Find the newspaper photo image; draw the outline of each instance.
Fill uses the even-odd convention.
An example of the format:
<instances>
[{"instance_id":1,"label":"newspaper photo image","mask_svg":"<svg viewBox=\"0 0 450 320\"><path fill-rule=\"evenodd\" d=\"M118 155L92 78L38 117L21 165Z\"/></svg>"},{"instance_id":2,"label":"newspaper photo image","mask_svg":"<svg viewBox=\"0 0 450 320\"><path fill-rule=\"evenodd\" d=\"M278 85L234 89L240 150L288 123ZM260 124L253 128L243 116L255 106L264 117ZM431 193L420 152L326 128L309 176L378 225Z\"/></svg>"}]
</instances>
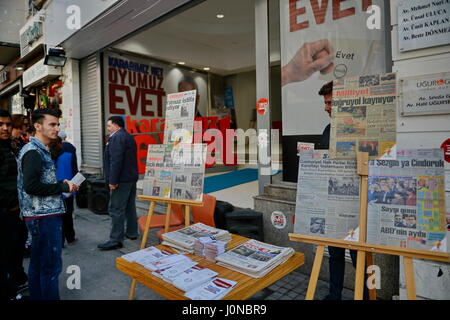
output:
<instances>
[{"instance_id":1,"label":"newspaper photo image","mask_svg":"<svg viewBox=\"0 0 450 320\"><path fill-rule=\"evenodd\" d=\"M198 201L202 201L203 195L203 187L205 170L206 156L206 151L207 149L205 144L178 144L173 148L172 152L173 166L174 164L171 191L171 198L184 199Z\"/></svg>"},{"instance_id":2,"label":"newspaper photo image","mask_svg":"<svg viewBox=\"0 0 450 320\"><path fill-rule=\"evenodd\" d=\"M371 160L390 155L391 159L395 159L395 152L390 152L396 143L396 73L386 73L388 74L367 75L336 80L333 83L333 100L330 139L330 159L355 159L357 152L367 152Z\"/></svg>"},{"instance_id":3,"label":"newspaper photo image","mask_svg":"<svg viewBox=\"0 0 450 320\"><path fill-rule=\"evenodd\" d=\"M277 266L283 263L293 255L294 251L291 247L281 247L265 243L252 239L225 253L216 258L217 263L220 265L245 274L256 278L260 278Z\"/></svg>"},{"instance_id":4,"label":"newspaper photo image","mask_svg":"<svg viewBox=\"0 0 450 320\"><path fill-rule=\"evenodd\" d=\"M397 150L397 160L369 160L368 212L367 233L367 242L377 244L407 248L430 250L434 247L448 247L441 243L445 238L447 229L445 199L445 186L443 153L442 149L421 149L417 150Z\"/></svg>"},{"instance_id":5,"label":"newspaper photo image","mask_svg":"<svg viewBox=\"0 0 450 320\"><path fill-rule=\"evenodd\" d=\"M193 139L193 132L196 96L196 90L188 91L170 94L167 97L165 119L164 140L164 144L185 143L191 143Z\"/></svg>"},{"instance_id":6,"label":"newspaper photo image","mask_svg":"<svg viewBox=\"0 0 450 320\"><path fill-rule=\"evenodd\" d=\"M359 221L359 177L356 171L356 160L337 160L329 159L328 152L324 150L300 150L295 216L294 233L299 234L317 236L326 238L343 239L358 227Z\"/></svg>"},{"instance_id":7,"label":"newspaper photo image","mask_svg":"<svg viewBox=\"0 0 450 320\"><path fill-rule=\"evenodd\" d=\"M171 156L172 146L157 144L159 145L149 145L146 162L146 168L143 183L143 195L170 198L171 196L172 177L173 167Z\"/></svg>"},{"instance_id":8,"label":"newspaper photo image","mask_svg":"<svg viewBox=\"0 0 450 320\"><path fill-rule=\"evenodd\" d=\"M179 230L178 230L162 234L163 241L164 240L162 244L186 250L191 253L194 253L194 247L196 239L202 237L211 237L217 240L229 242L231 240L231 236L228 231L208 226L202 223L197 223Z\"/></svg>"}]
</instances>

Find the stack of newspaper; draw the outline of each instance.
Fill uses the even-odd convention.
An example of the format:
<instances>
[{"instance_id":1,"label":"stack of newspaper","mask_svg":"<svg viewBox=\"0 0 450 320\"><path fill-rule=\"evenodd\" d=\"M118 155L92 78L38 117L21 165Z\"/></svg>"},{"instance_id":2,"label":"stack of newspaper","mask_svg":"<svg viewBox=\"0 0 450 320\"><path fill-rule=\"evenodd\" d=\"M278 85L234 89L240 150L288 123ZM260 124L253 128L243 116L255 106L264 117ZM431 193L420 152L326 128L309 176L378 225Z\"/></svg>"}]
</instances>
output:
<instances>
[{"instance_id":1,"label":"stack of newspaper","mask_svg":"<svg viewBox=\"0 0 450 320\"><path fill-rule=\"evenodd\" d=\"M256 278L261 278L273 269L286 261L294 254L294 249L287 247L280 247L257 241L252 239L221 255L216 258L217 264L250 276Z\"/></svg>"},{"instance_id":2,"label":"stack of newspaper","mask_svg":"<svg viewBox=\"0 0 450 320\"><path fill-rule=\"evenodd\" d=\"M216 241L205 244L205 247L203 251L204 255L205 258L210 261L215 261L216 257L224 253L225 249L226 243L222 241Z\"/></svg>"},{"instance_id":3,"label":"stack of newspaper","mask_svg":"<svg viewBox=\"0 0 450 320\"><path fill-rule=\"evenodd\" d=\"M200 256L204 257L211 261L215 261L215 257L225 252L226 242L222 241L215 240L210 237L201 237L196 239L194 245L194 254Z\"/></svg>"},{"instance_id":4,"label":"stack of newspaper","mask_svg":"<svg viewBox=\"0 0 450 320\"><path fill-rule=\"evenodd\" d=\"M185 296L193 300L219 300L227 294L236 286L237 282L230 280L222 278L215 278L210 281L189 291L185 293Z\"/></svg>"},{"instance_id":5,"label":"stack of newspaper","mask_svg":"<svg viewBox=\"0 0 450 320\"><path fill-rule=\"evenodd\" d=\"M201 223L197 223L188 227L178 230L172 232L164 233L162 236L163 240L162 244L172 247L181 253L194 253L194 247L196 239L202 237L209 237L216 240L227 242L231 241L231 236L229 232L225 230L214 228Z\"/></svg>"}]
</instances>

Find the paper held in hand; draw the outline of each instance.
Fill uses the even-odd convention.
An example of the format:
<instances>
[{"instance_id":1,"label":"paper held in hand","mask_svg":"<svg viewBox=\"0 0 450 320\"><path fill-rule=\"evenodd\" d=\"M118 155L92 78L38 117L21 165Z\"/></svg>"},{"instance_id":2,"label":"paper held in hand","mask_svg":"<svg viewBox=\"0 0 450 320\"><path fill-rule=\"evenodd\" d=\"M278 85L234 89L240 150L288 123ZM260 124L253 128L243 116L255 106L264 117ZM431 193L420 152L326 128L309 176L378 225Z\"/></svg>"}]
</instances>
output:
<instances>
[{"instance_id":1,"label":"paper held in hand","mask_svg":"<svg viewBox=\"0 0 450 320\"><path fill-rule=\"evenodd\" d=\"M78 187L87 179L79 172L69 181L72 183L78 186ZM63 196L67 198L74 194L75 193L63 193Z\"/></svg>"}]
</instances>

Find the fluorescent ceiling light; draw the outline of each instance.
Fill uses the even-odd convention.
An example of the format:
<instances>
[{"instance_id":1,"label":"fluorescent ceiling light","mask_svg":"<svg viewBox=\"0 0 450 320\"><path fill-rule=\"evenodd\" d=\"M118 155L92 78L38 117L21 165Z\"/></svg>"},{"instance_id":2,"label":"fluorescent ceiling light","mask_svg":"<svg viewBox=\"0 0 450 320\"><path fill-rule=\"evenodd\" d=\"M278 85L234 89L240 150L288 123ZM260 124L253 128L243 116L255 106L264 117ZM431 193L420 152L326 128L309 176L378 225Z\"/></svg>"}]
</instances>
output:
<instances>
[{"instance_id":1,"label":"fluorescent ceiling light","mask_svg":"<svg viewBox=\"0 0 450 320\"><path fill-rule=\"evenodd\" d=\"M183 65L185 65L185 62L178 62L178 64Z\"/></svg>"},{"instance_id":2,"label":"fluorescent ceiling light","mask_svg":"<svg viewBox=\"0 0 450 320\"><path fill-rule=\"evenodd\" d=\"M203 70L208 71L211 69L208 67L204 67Z\"/></svg>"},{"instance_id":3,"label":"fluorescent ceiling light","mask_svg":"<svg viewBox=\"0 0 450 320\"><path fill-rule=\"evenodd\" d=\"M217 14L216 17L220 19L224 18L224 15L222 14Z\"/></svg>"}]
</instances>

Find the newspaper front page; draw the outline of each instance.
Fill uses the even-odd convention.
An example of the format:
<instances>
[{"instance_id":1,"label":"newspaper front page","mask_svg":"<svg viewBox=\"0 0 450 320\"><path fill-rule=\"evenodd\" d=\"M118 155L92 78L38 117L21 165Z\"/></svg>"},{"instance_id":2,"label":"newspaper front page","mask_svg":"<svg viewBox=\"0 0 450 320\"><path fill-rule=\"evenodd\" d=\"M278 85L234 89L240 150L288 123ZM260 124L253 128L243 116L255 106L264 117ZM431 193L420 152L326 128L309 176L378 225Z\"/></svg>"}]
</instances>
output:
<instances>
[{"instance_id":1,"label":"newspaper front page","mask_svg":"<svg viewBox=\"0 0 450 320\"><path fill-rule=\"evenodd\" d=\"M356 171L356 160L333 160L328 158L328 151L322 150L300 150L295 217L294 233L328 238L343 239L357 228L359 223L359 177Z\"/></svg>"},{"instance_id":2,"label":"newspaper front page","mask_svg":"<svg viewBox=\"0 0 450 320\"><path fill-rule=\"evenodd\" d=\"M146 163L146 169L143 184L143 195L170 198L171 194L172 178L173 166L171 156L172 147L165 145L149 145Z\"/></svg>"},{"instance_id":3,"label":"newspaper front page","mask_svg":"<svg viewBox=\"0 0 450 320\"><path fill-rule=\"evenodd\" d=\"M333 85L333 100L330 139L330 159L356 159L356 151L367 152L372 160L384 156L395 160L395 152L392 150L396 143L396 74L391 72L386 74L370 75L334 80Z\"/></svg>"},{"instance_id":4,"label":"newspaper front page","mask_svg":"<svg viewBox=\"0 0 450 320\"><path fill-rule=\"evenodd\" d=\"M171 197L174 198L198 201L202 201L203 195L203 189L207 148L205 144L179 144L172 150L172 156L174 168L173 169L172 188Z\"/></svg>"},{"instance_id":5,"label":"newspaper front page","mask_svg":"<svg viewBox=\"0 0 450 320\"><path fill-rule=\"evenodd\" d=\"M164 140L164 144L183 143L191 143L193 139L193 132L195 108L196 90L181 92L168 95L166 106L165 121Z\"/></svg>"},{"instance_id":6,"label":"newspaper front page","mask_svg":"<svg viewBox=\"0 0 450 320\"><path fill-rule=\"evenodd\" d=\"M419 150L405 150L397 151L397 160L369 160L368 220L367 225L367 242L377 244L406 248L430 250L434 247L450 247L446 244L441 243L446 235L446 216L444 170L443 151L439 149L423 149Z\"/></svg>"}]
</instances>

